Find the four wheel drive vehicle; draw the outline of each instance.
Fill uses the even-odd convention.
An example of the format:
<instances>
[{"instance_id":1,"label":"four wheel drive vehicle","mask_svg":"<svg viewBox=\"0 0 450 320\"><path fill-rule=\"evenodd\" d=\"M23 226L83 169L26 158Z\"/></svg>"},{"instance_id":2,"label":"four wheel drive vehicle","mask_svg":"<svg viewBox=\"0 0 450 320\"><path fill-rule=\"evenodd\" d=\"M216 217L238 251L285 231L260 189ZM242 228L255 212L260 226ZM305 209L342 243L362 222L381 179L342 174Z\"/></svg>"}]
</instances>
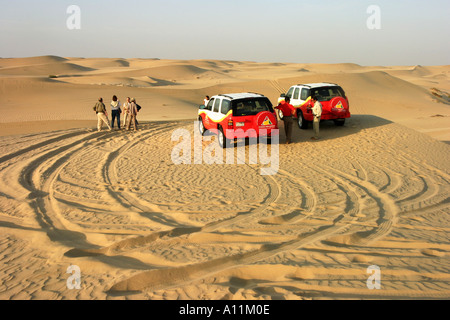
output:
<instances>
[{"instance_id":1,"label":"four wheel drive vehicle","mask_svg":"<svg viewBox=\"0 0 450 320\"><path fill-rule=\"evenodd\" d=\"M198 111L199 129L202 135L208 130L217 132L219 143L224 149L227 145L227 142L242 138L248 138L265 137L269 138L278 133L277 117L272 104L268 98L260 94L252 93L237 93L233 94L224 94L212 96L207 106L200 106Z\"/></svg>"},{"instance_id":2,"label":"four wheel drive vehicle","mask_svg":"<svg viewBox=\"0 0 450 320\"><path fill-rule=\"evenodd\" d=\"M307 107L312 107L311 97L315 95L322 105L323 108L321 120L333 120L337 126L343 126L346 118L350 118L349 102L343 89L339 85L330 83L314 83L310 84L301 84L292 86L286 94L282 94L278 100L279 103L284 100L287 95L291 99L290 103L297 109L298 126L302 129L306 129L308 126L308 122L314 121L312 111ZM279 113L280 120L283 116L282 113Z\"/></svg>"}]
</instances>

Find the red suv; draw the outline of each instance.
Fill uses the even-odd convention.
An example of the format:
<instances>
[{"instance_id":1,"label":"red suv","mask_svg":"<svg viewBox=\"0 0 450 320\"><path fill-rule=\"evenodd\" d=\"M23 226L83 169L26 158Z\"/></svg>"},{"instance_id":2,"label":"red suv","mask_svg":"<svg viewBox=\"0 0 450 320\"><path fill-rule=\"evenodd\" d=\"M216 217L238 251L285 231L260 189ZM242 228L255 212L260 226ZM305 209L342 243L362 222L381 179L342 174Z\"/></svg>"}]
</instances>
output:
<instances>
[{"instance_id":1,"label":"red suv","mask_svg":"<svg viewBox=\"0 0 450 320\"><path fill-rule=\"evenodd\" d=\"M234 94L224 94L213 96L206 106L200 106L198 111L199 129L202 135L208 130L212 131L217 133L220 146L224 148L236 139L245 138L250 138L265 137L270 139L273 135L278 134L277 118L272 104L268 98L260 94L252 93L236 93Z\"/></svg>"},{"instance_id":2,"label":"red suv","mask_svg":"<svg viewBox=\"0 0 450 320\"><path fill-rule=\"evenodd\" d=\"M308 110L308 107L312 107L311 98L312 96L316 96L321 103L323 108L321 120L333 120L337 126L343 126L346 119L351 117L349 109L349 102L344 90L339 85L331 83L315 83L311 84L301 84L293 86L290 88L287 94L282 94L277 102L282 102L287 95L291 99L290 103L297 109L296 115L298 119L298 124L301 129L306 129L309 122L313 121L313 115L311 110ZM283 116L282 113L279 113L280 120Z\"/></svg>"}]
</instances>

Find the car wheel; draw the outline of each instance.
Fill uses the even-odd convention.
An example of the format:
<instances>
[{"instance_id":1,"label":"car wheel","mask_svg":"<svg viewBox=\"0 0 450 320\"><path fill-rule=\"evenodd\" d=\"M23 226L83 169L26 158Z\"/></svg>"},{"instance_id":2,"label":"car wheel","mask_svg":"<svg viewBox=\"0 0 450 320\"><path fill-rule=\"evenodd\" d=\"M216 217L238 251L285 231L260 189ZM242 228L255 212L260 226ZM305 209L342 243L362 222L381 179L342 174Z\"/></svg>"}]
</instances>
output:
<instances>
[{"instance_id":1,"label":"car wheel","mask_svg":"<svg viewBox=\"0 0 450 320\"><path fill-rule=\"evenodd\" d=\"M308 125L308 122L304 119L302 111L299 110L298 113L298 125L300 129L307 129Z\"/></svg>"},{"instance_id":2,"label":"car wheel","mask_svg":"<svg viewBox=\"0 0 450 320\"><path fill-rule=\"evenodd\" d=\"M225 148L227 148L227 144L229 144L229 139L227 139L223 131L222 127L219 127L218 130L218 140L220 147Z\"/></svg>"},{"instance_id":3,"label":"car wheel","mask_svg":"<svg viewBox=\"0 0 450 320\"><path fill-rule=\"evenodd\" d=\"M335 120L334 121L335 125L338 126L344 126L345 122L345 119L337 119Z\"/></svg>"},{"instance_id":4,"label":"car wheel","mask_svg":"<svg viewBox=\"0 0 450 320\"><path fill-rule=\"evenodd\" d=\"M206 130L204 126L203 120L200 116L199 119L199 130L201 135L205 135L204 134Z\"/></svg>"},{"instance_id":5,"label":"car wheel","mask_svg":"<svg viewBox=\"0 0 450 320\"><path fill-rule=\"evenodd\" d=\"M278 115L280 120L282 120L284 116L283 115L282 111L280 110L278 110Z\"/></svg>"}]
</instances>

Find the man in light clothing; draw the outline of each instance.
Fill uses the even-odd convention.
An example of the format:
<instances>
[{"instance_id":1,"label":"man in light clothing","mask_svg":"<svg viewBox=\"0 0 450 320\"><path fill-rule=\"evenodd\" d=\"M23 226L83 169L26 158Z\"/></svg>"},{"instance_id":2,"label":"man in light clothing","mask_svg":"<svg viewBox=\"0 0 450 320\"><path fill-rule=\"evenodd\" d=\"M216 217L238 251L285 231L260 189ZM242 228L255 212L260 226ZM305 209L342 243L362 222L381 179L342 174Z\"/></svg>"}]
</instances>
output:
<instances>
[{"instance_id":1,"label":"man in light clothing","mask_svg":"<svg viewBox=\"0 0 450 320\"><path fill-rule=\"evenodd\" d=\"M313 96L311 99L313 106L311 109L314 117L313 126L313 128L315 136L310 139L315 140L321 139L320 138L319 133L320 121L322 113L322 106L320 102L318 100L316 96Z\"/></svg>"},{"instance_id":2,"label":"man in light clothing","mask_svg":"<svg viewBox=\"0 0 450 320\"><path fill-rule=\"evenodd\" d=\"M127 125L129 116L129 110L131 106L130 97L128 97L126 101L122 106L123 123L122 127L125 129Z\"/></svg>"},{"instance_id":3,"label":"man in light clothing","mask_svg":"<svg viewBox=\"0 0 450 320\"><path fill-rule=\"evenodd\" d=\"M134 127L134 131L138 130L137 129L136 117L138 112L135 98L132 98L129 110L129 116L126 129L127 131L130 130L130 127L132 123Z\"/></svg>"},{"instance_id":4,"label":"man in light clothing","mask_svg":"<svg viewBox=\"0 0 450 320\"><path fill-rule=\"evenodd\" d=\"M100 98L99 99L95 106L94 107L94 111L95 111L97 115L98 121L97 128L99 132L100 130L101 132L103 123L106 123L110 132L112 130L107 117L106 112L106 108L103 102L103 100L104 99Z\"/></svg>"}]
</instances>

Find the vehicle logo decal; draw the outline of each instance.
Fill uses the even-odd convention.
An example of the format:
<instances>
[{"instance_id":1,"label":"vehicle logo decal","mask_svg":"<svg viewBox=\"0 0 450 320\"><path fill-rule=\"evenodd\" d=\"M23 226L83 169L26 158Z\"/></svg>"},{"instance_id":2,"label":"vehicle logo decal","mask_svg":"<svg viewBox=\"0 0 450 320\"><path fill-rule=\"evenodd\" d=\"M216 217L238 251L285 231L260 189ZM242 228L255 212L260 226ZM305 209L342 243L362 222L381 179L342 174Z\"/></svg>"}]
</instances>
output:
<instances>
[{"instance_id":1,"label":"vehicle logo decal","mask_svg":"<svg viewBox=\"0 0 450 320\"><path fill-rule=\"evenodd\" d=\"M273 124L270 120L268 116L267 116L263 122L262 124L265 126L269 126Z\"/></svg>"}]
</instances>

